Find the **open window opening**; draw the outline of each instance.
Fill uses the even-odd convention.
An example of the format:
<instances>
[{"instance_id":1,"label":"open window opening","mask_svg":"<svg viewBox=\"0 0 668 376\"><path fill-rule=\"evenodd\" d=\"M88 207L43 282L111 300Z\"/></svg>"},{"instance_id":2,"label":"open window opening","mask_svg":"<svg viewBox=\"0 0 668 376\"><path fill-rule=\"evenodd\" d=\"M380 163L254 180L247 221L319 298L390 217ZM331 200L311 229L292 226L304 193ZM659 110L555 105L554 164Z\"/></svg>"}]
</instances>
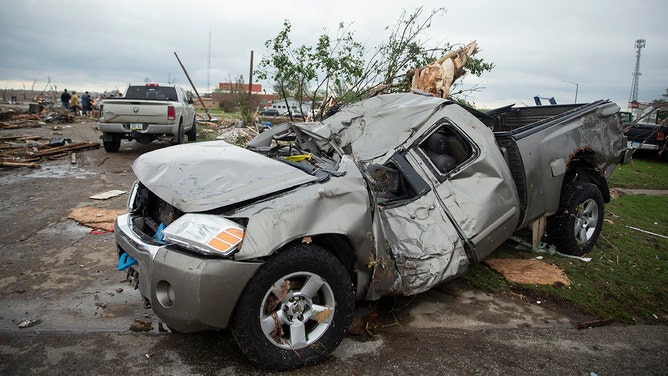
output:
<instances>
[{"instance_id":1,"label":"open window opening","mask_svg":"<svg viewBox=\"0 0 668 376\"><path fill-rule=\"evenodd\" d=\"M421 142L419 148L435 170L442 174L446 174L454 170L465 161L469 159L473 153L473 149L465 139L453 129L447 125L443 125Z\"/></svg>"},{"instance_id":2,"label":"open window opening","mask_svg":"<svg viewBox=\"0 0 668 376\"><path fill-rule=\"evenodd\" d=\"M377 203L383 205L400 205L417 198L429 191L429 186L419 175L408 162L403 155L396 153L385 165L369 164L366 169L372 188L375 193Z\"/></svg>"}]
</instances>

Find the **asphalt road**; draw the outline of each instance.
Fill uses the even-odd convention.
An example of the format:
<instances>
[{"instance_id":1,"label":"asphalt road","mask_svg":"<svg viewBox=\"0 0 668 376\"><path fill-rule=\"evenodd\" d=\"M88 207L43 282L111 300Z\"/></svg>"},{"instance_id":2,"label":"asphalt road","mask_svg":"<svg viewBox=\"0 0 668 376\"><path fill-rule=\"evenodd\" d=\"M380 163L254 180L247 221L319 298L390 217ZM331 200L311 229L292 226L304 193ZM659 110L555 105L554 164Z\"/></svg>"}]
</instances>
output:
<instances>
[{"instance_id":1,"label":"asphalt road","mask_svg":"<svg viewBox=\"0 0 668 376\"><path fill-rule=\"evenodd\" d=\"M216 374L266 374L272 370L262 370L247 362L227 331L182 335L168 332L150 310L144 309L139 294L124 282L124 274L116 270L116 252L112 233L96 232L66 217L75 209L88 206L100 209L124 209L127 195L105 200L91 200L90 195L116 189L127 190L134 179L130 165L139 154L169 146L165 143L146 145L123 141L120 153L110 154L101 149L80 152L74 165L67 156L41 162L41 169L0 169L0 375L143 374L147 375ZM571 311L555 302L538 302L511 296L494 296L468 288L460 281L452 281L416 297L385 300L370 306L379 316L371 322L365 335L349 335L327 362L320 365L282 374L401 375L445 374L460 375L480 374L491 375L630 375L668 375L668 328L664 326L625 325L615 324L580 330L574 325L595 319ZM73 142L100 140L95 122L78 122L53 131L52 125L1 132L3 136L23 134L71 138ZM369 303L361 303L358 312L360 318L370 312Z\"/></svg>"}]
</instances>

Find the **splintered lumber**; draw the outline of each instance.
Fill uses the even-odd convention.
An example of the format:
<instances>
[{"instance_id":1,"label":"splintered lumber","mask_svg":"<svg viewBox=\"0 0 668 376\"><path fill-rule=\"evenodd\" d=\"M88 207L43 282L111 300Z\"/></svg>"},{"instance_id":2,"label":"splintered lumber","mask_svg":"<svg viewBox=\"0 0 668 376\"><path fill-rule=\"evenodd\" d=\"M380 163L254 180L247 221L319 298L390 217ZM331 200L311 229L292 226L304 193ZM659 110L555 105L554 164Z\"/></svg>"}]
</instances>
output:
<instances>
[{"instance_id":1,"label":"splintered lumber","mask_svg":"<svg viewBox=\"0 0 668 376\"><path fill-rule=\"evenodd\" d=\"M464 75L464 67L470 57L478 52L477 44L475 41L460 49L449 53L424 67L415 70L412 80L412 89L430 93L436 97L447 98L450 93L450 89L454 81Z\"/></svg>"},{"instance_id":2,"label":"splintered lumber","mask_svg":"<svg viewBox=\"0 0 668 376\"><path fill-rule=\"evenodd\" d=\"M56 147L43 150L33 153L32 155L41 157L42 156L46 156L58 154L65 152L93 148L99 148L100 144L99 142L81 142L79 143L74 143L68 144L64 146Z\"/></svg>"},{"instance_id":3,"label":"splintered lumber","mask_svg":"<svg viewBox=\"0 0 668 376\"><path fill-rule=\"evenodd\" d=\"M41 167L38 163L30 162L9 161L1 161L0 163L0 167L24 167L35 168L39 168Z\"/></svg>"}]
</instances>

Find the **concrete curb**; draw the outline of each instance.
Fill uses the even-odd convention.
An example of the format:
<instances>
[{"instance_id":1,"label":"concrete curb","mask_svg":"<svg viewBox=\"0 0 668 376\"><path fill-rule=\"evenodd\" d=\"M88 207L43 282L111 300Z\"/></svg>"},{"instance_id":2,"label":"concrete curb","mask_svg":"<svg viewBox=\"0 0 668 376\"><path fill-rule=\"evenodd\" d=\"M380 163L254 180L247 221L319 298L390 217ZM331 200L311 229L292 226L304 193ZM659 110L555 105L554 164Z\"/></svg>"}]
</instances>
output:
<instances>
[{"instance_id":1,"label":"concrete curb","mask_svg":"<svg viewBox=\"0 0 668 376\"><path fill-rule=\"evenodd\" d=\"M616 190L620 195L646 195L655 196L668 195L668 190L661 190L639 189L616 188L612 189Z\"/></svg>"}]
</instances>

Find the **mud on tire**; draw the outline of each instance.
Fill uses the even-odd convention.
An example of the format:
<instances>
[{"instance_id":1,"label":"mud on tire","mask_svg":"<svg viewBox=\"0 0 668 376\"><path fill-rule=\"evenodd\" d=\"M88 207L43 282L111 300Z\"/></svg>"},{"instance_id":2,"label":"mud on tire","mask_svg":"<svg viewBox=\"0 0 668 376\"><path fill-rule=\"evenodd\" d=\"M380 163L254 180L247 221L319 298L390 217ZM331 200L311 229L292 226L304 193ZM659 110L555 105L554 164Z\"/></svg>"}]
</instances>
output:
<instances>
[{"instance_id":1,"label":"mud on tire","mask_svg":"<svg viewBox=\"0 0 668 376\"><path fill-rule=\"evenodd\" d=\"M237 305L232 324L232 332L242 351L255 363L270 370L284 370L318 363L325 359L339 344L346 334L351 322L354 309L354 290L351 278L339 260L321 247L311 244L296 244L271 257L248 283Z\"/></svg>"},{"instance_id":2,"label":"mud on tire","mask_svg":"<svg viewBox=\"0 0 668 376\"><path fill-rule=\"evenodd\" d=\"M579 181L568 183L563 187L559 209L557 213L549 217L547 221L547 232L549 241L562 253L580 256L590 251L598 239L602 226L604 211L604 205L602 193L596 185Z\"/></svg>"}]
</instances>

